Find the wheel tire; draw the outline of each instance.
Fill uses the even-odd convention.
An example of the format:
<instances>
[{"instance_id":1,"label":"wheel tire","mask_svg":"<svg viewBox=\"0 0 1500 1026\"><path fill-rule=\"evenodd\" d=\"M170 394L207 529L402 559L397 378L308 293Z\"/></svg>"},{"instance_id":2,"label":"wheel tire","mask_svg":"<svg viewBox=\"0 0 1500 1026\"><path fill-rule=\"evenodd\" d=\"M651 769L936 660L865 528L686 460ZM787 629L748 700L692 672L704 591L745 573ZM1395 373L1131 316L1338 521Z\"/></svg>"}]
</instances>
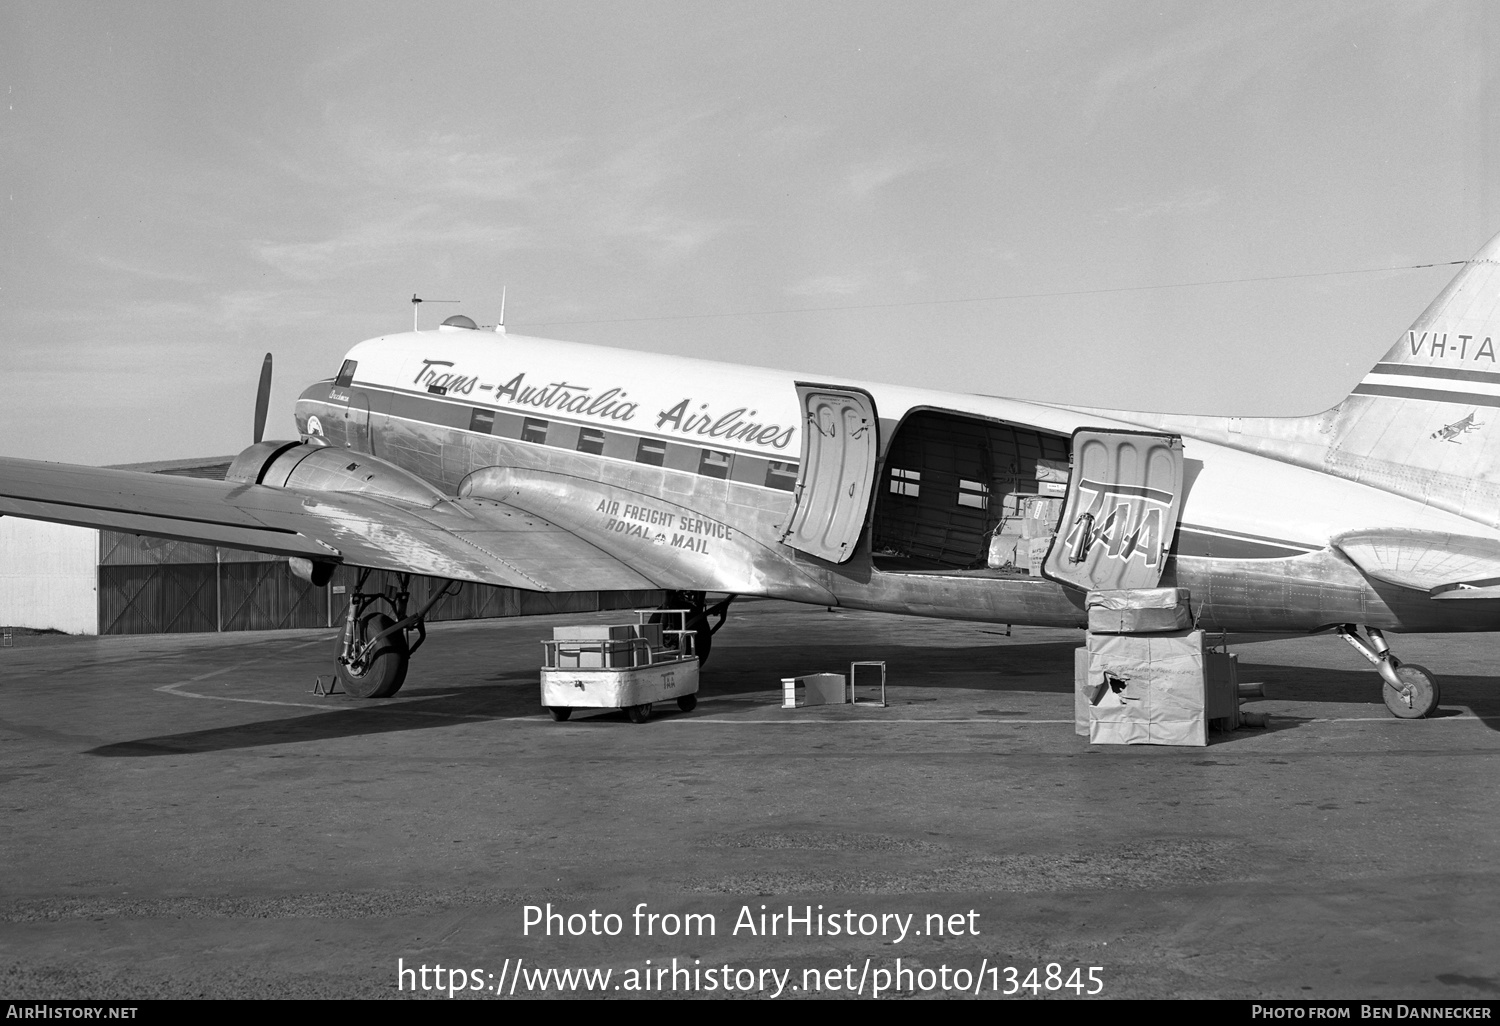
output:
<instances>
[{"instance_id":1,"label":"wheel tire","mask_svg":"<svg viewBox=\"0 0 1500 1026\"><path fill-rule=\"evenodd\" d=\"M339 682L343 690L354 697L363 699L389 697L399 691L404 682L409 662L409 653L404 632L397 632L382 640L362 672L357 674L343 662L336 663ZM361 644L397 622L382 612L371 612L360 618L357 625L357 643ZM343 651L343 639L341 635L339 651Z\"/></svg>"},{"instance_id":2,"label":"wheel tire","mask_svg":"<svg viewBox=\"0 0 1500 1026\"><path fill-rule=\"evenodd\" d=\"M1440 687L1437 679L1431 671L1421 665L1405 663L1396 668L1396 674L1406 687L1399 691L1386 682L1383 688L1383 698L1389 710L1399 718L1411 719L1428 717L1437 709L1440 699Z\"/></svg>"},{"instance_id":3,"label":"wheel tire","mask_svg":"<svg viewBox=\"0 0 1500 1026\"><path fill-rule=\"evenodd\" d=\"M677 698L677 705L682 712L690 712L697 706L697 699L696 694L687 694Z\"/></svg>"},{"instance_id":4,"label":"wheel tire","mask_svg":"<svg viewBox=\"0 0 1500 1026\"><path fill-rule=\"evenodd\" d=\"M642 704L626 707L624 711L631 722L639 724L647 721L651 715L653 703L646 703Z\"/></svg>"},{"instance_id":5,"label":"wheel tire","mask_svg":"<svg viewBox=\"0 0 1500 1026\"><path fill-rule=\"evenodd\" d=\"M568 720L573 710L571 707L548 707L548 711L554 721L560 722Z\"/></svg>"}]
</instances>

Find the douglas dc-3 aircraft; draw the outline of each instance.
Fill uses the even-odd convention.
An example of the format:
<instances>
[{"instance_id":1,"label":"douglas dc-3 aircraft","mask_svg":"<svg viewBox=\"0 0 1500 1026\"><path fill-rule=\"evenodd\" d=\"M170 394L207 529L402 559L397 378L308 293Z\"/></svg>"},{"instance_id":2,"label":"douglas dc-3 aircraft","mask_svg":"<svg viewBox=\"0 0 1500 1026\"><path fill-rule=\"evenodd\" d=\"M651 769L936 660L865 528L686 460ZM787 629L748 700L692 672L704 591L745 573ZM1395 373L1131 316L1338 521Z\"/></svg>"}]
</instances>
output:
<instances>
[{"instance_id":1,"label":"douglas dc-3 aircraft","mask_svg":"<svg viewBox=\"0 0 1500 1026\"><path fill-rule=\"evenodd\" d=\"M1082 627L1090 589L1186 587L1199 628L1244 633L1338 632L1376 667L1394 715L1421 718L1437 707L1438 683L1429 671L1397 660L1382 631L1491 631L1500 627L1500 235L1477 254L1341 404L1317 416L1269 419L1129 413L844 380L809 380L794 373L510 335L454 315L439 328L374 338L353 347L335 378L307 387L296 403L297 440L260 441L270 377L262 375L255 444L236 457L223 483L0 458L0 513L284 554L307 581L325 586L336 564L547 591L665 589L670 607L689 607L703 656L729 600L709 606L707 594L768 596L810 603L999 623ZM362 576L337 650L342 685L357 697L389 696L401 686L427 610L409 613L403 593L367 594Z\"/></svg>"}]
</instances>

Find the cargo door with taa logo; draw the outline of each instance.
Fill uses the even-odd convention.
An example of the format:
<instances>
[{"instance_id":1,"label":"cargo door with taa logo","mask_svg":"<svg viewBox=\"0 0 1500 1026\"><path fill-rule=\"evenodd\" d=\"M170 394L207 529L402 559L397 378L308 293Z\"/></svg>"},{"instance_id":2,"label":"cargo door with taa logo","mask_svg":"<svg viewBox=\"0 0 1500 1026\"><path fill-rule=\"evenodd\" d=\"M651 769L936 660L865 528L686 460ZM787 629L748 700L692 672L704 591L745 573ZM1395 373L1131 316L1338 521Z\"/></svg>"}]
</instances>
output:
<instances>
[{"instance_id":1,"label":"cargo door with taa logo","mask_svg":"<svg viewBox=\"0 0 1500 1026\"><path fill-rule=\"evenodd\" d=\"M1081 429L1073 435L1072 467L1062 519L1042 567L1046 577L1086 590L1153 588L1158 584L1175 533L1180 509L1183 474L1182 442L1179 436Z\"/></svg>"},{"instance_id":2,"label":"cargo door with taa logo","mask_svg":"<svg viewBox=\"0 0 1500 1026\"><path fill-rule=\"evenodd\" d=\"M803 412L801 461L793 509L781 541L795 549L839 564L851 557L866 519L878 452L878 424L873 398L864 391L798 383L797 392Z\"/></svg>"}]
</instances>

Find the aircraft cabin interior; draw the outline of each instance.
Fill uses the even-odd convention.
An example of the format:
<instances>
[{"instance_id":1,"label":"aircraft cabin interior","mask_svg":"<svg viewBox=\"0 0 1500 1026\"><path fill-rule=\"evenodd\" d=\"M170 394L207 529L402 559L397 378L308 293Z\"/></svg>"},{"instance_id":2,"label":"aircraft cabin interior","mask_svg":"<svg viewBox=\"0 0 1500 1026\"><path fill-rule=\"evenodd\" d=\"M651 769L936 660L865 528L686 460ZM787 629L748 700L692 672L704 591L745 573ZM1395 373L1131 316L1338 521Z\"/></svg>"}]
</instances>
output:
<instances>
[{"instance_id":1,"label":"aircraft cabin interior","mask_svg":"<svg viewBox=\"0 0 1500 1026\"><path fill-rule=\"evenodd\" d=\"M1061 518L1069 474L1070 438L1009 424L937 411L916 411L903 421L889 446L876 500L871 549L875 569L885 572L1010 577L1041 577L1040 566Z\"/></svg>"}]
</instances>

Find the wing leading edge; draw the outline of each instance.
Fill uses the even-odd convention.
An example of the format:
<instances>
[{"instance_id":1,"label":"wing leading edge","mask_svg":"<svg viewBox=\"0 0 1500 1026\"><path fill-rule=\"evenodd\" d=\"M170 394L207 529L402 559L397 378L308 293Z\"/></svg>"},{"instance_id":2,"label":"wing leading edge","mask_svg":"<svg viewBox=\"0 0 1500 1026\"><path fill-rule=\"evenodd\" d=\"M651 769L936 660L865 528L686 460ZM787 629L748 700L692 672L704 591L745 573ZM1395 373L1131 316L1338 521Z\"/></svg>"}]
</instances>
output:
<instances>
[{"instance_id":1,"label":"wing leading edge","mask_svg":"<svg viewBox=\"0 0 1500 1026\"><path fill-rule=\"evenodd\" d=\"M429 509L367 495L273 487L5 458L0 458L0 514L377 568L542 591L642 590L656 585L603 550L547 521L491 499L449 499Z\"/></svg>"}]
</instances>

